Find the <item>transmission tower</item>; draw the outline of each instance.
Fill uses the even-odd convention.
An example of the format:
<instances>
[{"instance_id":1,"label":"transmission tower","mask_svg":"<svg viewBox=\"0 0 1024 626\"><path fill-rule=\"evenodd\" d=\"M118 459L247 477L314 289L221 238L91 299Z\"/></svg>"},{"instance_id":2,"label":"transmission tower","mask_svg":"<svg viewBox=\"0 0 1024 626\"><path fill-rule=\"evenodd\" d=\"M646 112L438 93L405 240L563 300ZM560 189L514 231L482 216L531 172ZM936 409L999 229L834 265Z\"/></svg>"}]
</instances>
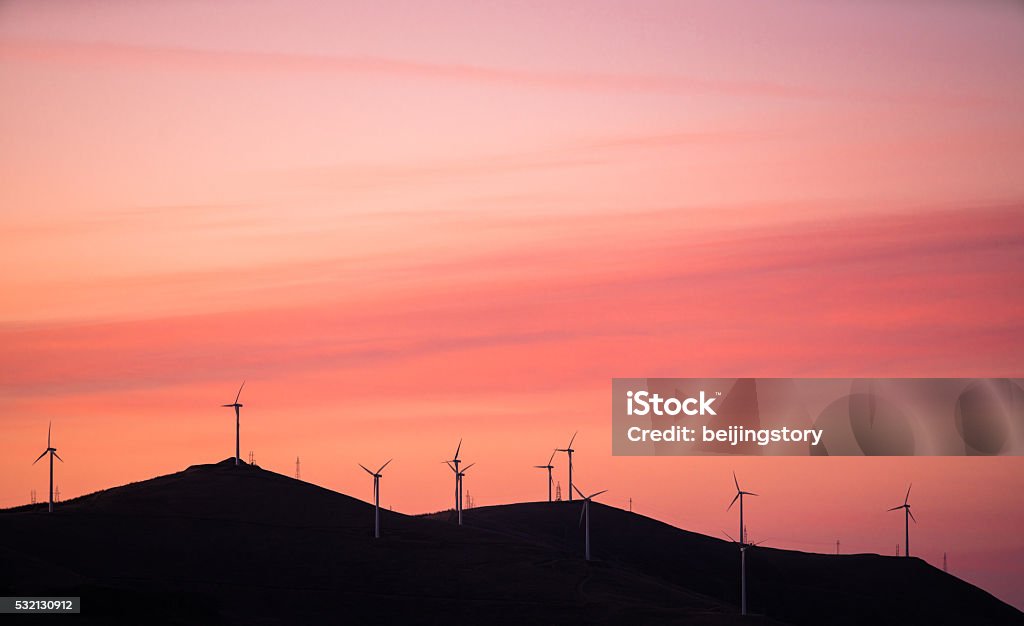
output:
<instances>
[{"instance_id":1,"label":"transmission tower","mask_svg":"<svg viewBox=\"0 0 1024 626\"><path fill-rule=\"evenodd\" d=\"M559 480L556 484L556 493L555 500L557 501L561 501L562 499L560 483L560 481Z\"/></svg>"},{"instance_id":2,"label":"transmission tower","mask_svg":"<svg viewBox=\"0 0 1024 626\"><path fill-rule=\"evenodd\" d=\"M54 497L54 501L56 502L60 502L60 492L59 485L57 485L55 489Z\"/></svg>"},{"instance_id":3,"label":"transmission tower","mask_svg":"<svg viewBox=\"0 0 1024 626\"><path fill-rule=\"evenodd\" d=\"M943 554L943 571L947 573L948 573L948 567L947 554L945 551Z\"/></svg>"},{"instance_id":4,"label":"transmission tower","mask_svg":"<svg viewBox=\"0 0 1024 626\"><path fill-rule=\"evenodd\" d=\"M253 465L254 463L254 453L251 449L248 455L248 461L249 465Z\"/></svg>"},{"instance_id":5,"label":"transmission tower","mask_svg":"<svg viewBox=\"0 0 1024 626\"><path fill-rule=\"evenodd\" d=\"M300 460L298 456L296 457L295 476L296 480L301 480L300 461Z\"/></svg>"},{"instance_id":6,"label":"transmission tower","mask_svg":"<svg viewBox=\"0 0 1024 626\"><path fill-rule=\"evenodd\" d=\"M37 503L37 499L36 490L32 488L31 493L31 504L35 504Z\"/></svg>"},{"instance_id":7,"label":"transmission tower","mask_svg":"<svg viewBox=\"0 0 1024 626\"><path fill-rule=\"evenodd\" d=\"M840 554L840 540L837 539L836 542L836 553L837 555Z\"/></svg>"}]
</instances>

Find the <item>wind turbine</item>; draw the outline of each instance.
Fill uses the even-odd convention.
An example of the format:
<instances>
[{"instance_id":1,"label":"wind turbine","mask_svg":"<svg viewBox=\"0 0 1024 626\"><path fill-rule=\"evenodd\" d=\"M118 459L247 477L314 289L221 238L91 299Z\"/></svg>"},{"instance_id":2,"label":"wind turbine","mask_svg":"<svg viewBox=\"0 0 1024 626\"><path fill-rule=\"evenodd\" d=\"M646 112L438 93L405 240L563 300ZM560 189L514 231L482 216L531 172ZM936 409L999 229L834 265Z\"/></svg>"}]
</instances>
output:
<instances>
[{"instance_id":1,"label":"wind turbine","mask_svg":"<svg viewBox=\"0 0 1024 626\"><path fill-rule=\"evenodd\" d=\"M453 463L454 467L453 470L456 476L455 493L455 508L457 511L461 509L461 496L460 481L458 469L460 461L459 454L461 447L462 440L461 437L452 460L441 461L444 463L448 464L451 469Z\"/></svg>"},{"instance_id":2,"label":"wind turbine","mask_svg":"<svg viewBox=\"0 0 1024 626\"><path fill-rule=\"evenodd\" d=\"M909 539L909 523L912 518L916 525L916 519L911 512L909 502L909 495L912 483L908 488L904 504L890 509L888 511L894 511L900 509L905 509L905 534L904 557L910 557Z\"/></svg>"},{"instance_id":3,"label":"wind turbine","mask_svg":"<svg viewBox=\"0 0 1024 626\"><path fill-rule=\"evenodd\" d=\"M745 563L746 555L746 551L751 548L763 543L764 540L750 544L743 542L737 542L728 533L722 532L731 540L739 545L741 560L741 615L746 616L747 614L746 570Z\"/></svg>"},{"instance_id":4,"label":"wind turbine","mask_svg":"<svg viewBox=\"0 0 1024 626\"><path fill-rule=\"evenodd\" d=\"M758 494L741 490L735 473L733 471L734 481L737 491L737 493L727 509L728 512L738 499L740 504L739 511L740 515L739 526L739 535L741 538L740 544L745 545L744 524L744 517L743 496L746 495L757 496Z\"/></svg>"},{"instance_id":5,"label":"wind turbine","mask_svg":"<svg viewBox=\"0 0 1024 626\"><path fill-rule=\"evenodd\" d=\"M390 459L375 472L373 472L361 464L359 464L365 471L373 477L374 484L375 518L375 523L374 527L375 531L375 538L380 538L380 516L379 493L379 480L382 476L381 471L394 459Z\"/></svg>"},{"instance_id":6,"label":"wind turbine","mask_svg":"<svg viewBox=\"0 0 1024 626\"><path fill-rule=\"evenodd\" d=\"M244 389L245 381L243 381L236 396L234 403L222 405L223 407L232 408L233 406L236 417L236 447L235 464L237 467L240 463L240 409L243 405L238 402L243 387Z\"/></svg>"},{"instance_id":7,"label":"wind turbine","mask_svg":"<svg viewBox=\"0 0 1024 626\"><path fill-rule=\"evenodd\" d=\"M54 496L53 469L53 458L55 457L63 463L63 459L57 454L57 449L51 446L51 439L52 421L48 426L47 447L43 452L33 463L33 465L48 454L50 455L49 462L49 499L48 512L53 513Z\"/></svg>"},{"instance_id":8,"label":"wind turbine","mask_svg":"<svg viewBox=\"0 0 1024 626\"><path fill-rule=\"evenodd\" d=\"M533 466L536 468L546 469L548 474L548 490L549 502L553 501L552 500L552 486L553 482L552 475L552 471L554 467L551 463L553 458L557 451L553 451L548 463L543 466Z\"/></svg>"},{"instance_id":9,"label":"wind turbine","mask_svg":"<svg viewBox=\"0 0 1024 626\"><path fill-rule=\"evenodd\" d=\"M589 496L584 495L579 489L574 487L583 501L583 507L581 513L580 524L583 524L585 519L585 560L591 561L590 544L590 527L589 506L591 499L608 491L604 490L594 493Z\"/></svg>"},{"instance_id":10,"label":"wind turbine","mask_svg":"<svg viewBox=\"0 0 1024 626\"><path fill-rule=\"evenodd\" d=\"M572 501L573 482L572 481L572 471L573 467L572 462L572 455L574 451L572 448L572 444L579 431L576 431L565 449L556 449L556 452L560 451L568 453L568 465L569 487L569 501Z\"/></svg>"},{"instance_id":11,"label":"wind turbine","mask_svg":"<svg viewBox=\"0 0 1024 626\"><path fill-rule=\"evenodd\" d=\"M460 471L455 468L450 462L446 462L455 474L456 482L456 506L458 518L458 525L462 526L462 514L463 510L462 501L462 484L466 471L476 464L474 463L468 465Z\"/></svg>"}]
</instances>

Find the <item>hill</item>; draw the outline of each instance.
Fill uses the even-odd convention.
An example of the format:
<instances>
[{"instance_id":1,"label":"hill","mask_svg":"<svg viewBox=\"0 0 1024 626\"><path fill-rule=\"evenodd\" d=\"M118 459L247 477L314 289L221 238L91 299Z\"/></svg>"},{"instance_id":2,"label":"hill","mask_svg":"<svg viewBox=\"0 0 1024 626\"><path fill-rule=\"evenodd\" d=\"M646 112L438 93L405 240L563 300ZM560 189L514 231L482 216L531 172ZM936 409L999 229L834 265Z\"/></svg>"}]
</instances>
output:
<instances>
[{"instance_id":1,"label":"hill","mask_svg":"<svg viewBox=\"0 0 1024 626\"><path fill-rule=\"evenodd\" d=\"M837 555L814 554L757 546L747 552L748 611L793 624L1023 624L1024 614L983 591L916 558L889 557L871 554ZM592 555L610 566L631 570L736 606L739 602L739 552L731 542L689 532L646 517L593 502L591 513ZM580 502L529 503L475 508L464 512L464 525L582 554L584 536L579 526ZM443 513L432 516L439 520L449 516Z\"/></svg>"},{"instance_id":2,"label":"hill","mask_svg":"<svg viewBox=\"0 0 1024 626\"><path fill-rule=\"evenodd\" d=\"M83 623L280 624L351 620L361 623L435 623L459 620L468 623L509 624L536 623L640 623L735 624L741 621L733 606L644 573L606 563L586 563L565 549L492 531L382 511L383 538L372 539L373 506L350 497L229 459L217 464L192 466L182 472L103 491L62 503L52 515L41 505L0 511L0 595L81 595Z\"/></svg>"}]
</instances>

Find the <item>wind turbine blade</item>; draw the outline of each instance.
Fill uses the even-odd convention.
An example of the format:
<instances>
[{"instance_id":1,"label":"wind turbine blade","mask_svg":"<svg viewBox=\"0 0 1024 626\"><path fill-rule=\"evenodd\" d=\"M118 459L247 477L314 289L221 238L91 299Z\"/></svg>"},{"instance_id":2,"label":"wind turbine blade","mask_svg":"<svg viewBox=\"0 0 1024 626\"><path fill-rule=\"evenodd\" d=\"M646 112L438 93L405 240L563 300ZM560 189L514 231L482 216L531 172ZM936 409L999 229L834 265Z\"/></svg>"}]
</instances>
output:
<instances>
[{"instance_id":1,"label":"wind turbine blade","mask_svg":"<svg viewBox=\"0 0 1024 626\"><path fill-rule=\"evenodd\" d=\"M591 499L608 491L609 490L603 490L598 492L597 492L586 498L587 500Z\"/></svg>"},{"instance_id":2,"label":"wind turbine blade","mask_svg":"<svg viewBox=\"0 0 1024 626\"><path fill-rule=\"evenodd\" d=\"M533 467L538 468L547 469L548 466L535 466Z\"/></svg>"},{"instance_id":3,"label":"wind turbine blade","mask_svg":"<svg viewBox=\"0 0 1024 626\"><path fill-rule=\"evenodd\" d=\"M737 543L736 541L730 534L723 530L722 533L735 543Z\"/></svg>"},{"instance_id":4,"label":"wind turbine blade","mask_svg":"<svg viewBox=\"0 0 1024 626\"><path fill-rule=\"evenodd\" d=\"M737 493L736 495L728 507L727 506L727 511L731 510L731 508L739 498L741 494Z\"/></svg>"},{"instance_id":5,"label":"wind turbine blade","mask_svg":"<svg viewBox=\"0 0 1024 626\"><path fill-rule=\"evenodd\" d=\"M907 512L912 520L917 524L916 519L913 515L909 508L908 507Z\"/></svg>"},{"instance_id":6,"label":"wind turbine blade","mask_svg":"<svg viewBox=\"0 0 1024 626\"><path fill-rule=\"evenodd\" d=\"M455 468L451 463L447 461L445 462L448 466L454 473L458 474L457 470Z\"/></svg>"},{"instance_id":7,"label":"wind turbine blade","mask_svg":"<svg viewBox=\"0 0 1024 626\"><path fill-rule=\"evenodd\" d=\"M462 473L464 474L469 469L475 465L475 463L471 463L462 469Z\"/></svg>"},{"instance_id":8,"label":"wind turbine blade","mask_svg":"<svg viewBox=\"0 0 1024 626\"><path fill-rule=\"evenodd\" d=\"M572 437L567 447L567 449L571 448L573 442L578 433L578 431L576 431Z\"/></svg>"},{"instance_id":9,"label":"wind turbine blade","mask_svg":"<svg viewBox=\"0 0 1024 626\"><path fill-rule=\"evenodd\" d=\"M63 463L64 462L62 458L54 451L53 453L55 457ZM915 522L916 524L916 519Z\"/></svg>"},{"instance_id":10,"label":"wind turbine blade","mask_svg":"<svg viewBox=\"0 0 1024 626\"><path fill-rule=\"evenodd\" d=\"M460 452L462 440L461 437L458 446L456 452L453 458L453 460L458 460L459 450Z\"/></svg>"},{"instance_id":11,"label":"wind turbine blade","mask_svg":"<svg viewBox=\"0 0 1024 626\"><path fill-rule=\"evenodd\" d=\"M752 544L747 544L750 546L756 546L761 544L765 542L766 540L767 539L763 539L763 540L756 542Z\"/></svg>"},{"instance_id":12,"label":"wind turbine blade","mask_svg":"<svg viewBox=\"0 0 1024 626\"><path fill-rule=\"evenodd\" d=\"M235 404L237 404L240 397L241 392L244 387L246 381L243 380L243 382L239 389L238 393L236 395Z\"/></svg>"},{"instance_id":13,"label":"wind turbine blade","mask_svg":"<svg viewBox=\"0 0 1024 626\"><path fill-rule=\"evenodd\" d=\"M51 448L51 440L52 420L48 425L48 433L47 444L47 448Z\"/></svg>"},{"instance_id":14,"label":"wind turbine blade","mask_svg":"<svg viewBox=\"0 0 1024 626\"><path fill-rule=\"evenodd\" d=\"M912 482L908 487L907 493L906 495L904 504L906 505L908 503L909 499L909 494L911 490L912 486Z\"/></svg>"},{"instance_id":15,"label":"wind turbine blade","mask_svg":"<svg viewBox=\"0 0 1024 626\"><path fill-rule=\"evenodd\" d=\"M904 508L904 505L899 505L901 506L894 507L890 509L886 510L889 511L893 511Z\"/></svg>"},{"instance_id":16,"label":"wind turbine blade","mask_svg":"<svg viewBox=\"0 0 1024 626\"><path fill-rule=\"evenodd\" d=\"M49 448L48 448L33 462L33 466L36 463L46 455L49 450Z\"/></svg>"},{"instance_id":17,"label":"wind turbine blade","mask_svg":"<svg viewBox=\"0 0 1024 626\"><path fill-rule=\"evenodd\" d=\"M757 496L760 495L755 493L749 492L744 492L746 496L747 495L753 496Z\"/></svg>"},{"instance_id":18,"label":"wind turbine blade","mask_svg":"<svg viewBox=\"0 0 1024 626\"><path fill-rule=\"evenodd\" d=\"M578 487L574 484L573 483L572 488L576 490L580 497L586 499L586 497L584 493L580 491Z\"/></svg>"},{"instance_id":19,"label":"wind turbine blade","mask_svg":"<svg viewBox=\"0 0 1024 626\"><path fill-rule=\"evenodd\" d=\"M557 451L558 450L553 450L551 457L550 457L547 465L550 466Z\"/></svg>"},{"instance_id":20,"label":"wind turbine blade","mask_svg":"<svg viewBox=\"0 0 1024 626\"><path fill-rule=\"evenodd\" d=\"M584 517L587 511L587 500L584 500L583 506L581 510L581 514L579 524L577 525L582 525Z\"/></svg>"},{"instance_id":21,"label":"wind turbine blade","mask_svg":"<svg viewBox=\"0 0 1024 626\"><path fill-rule=\"evenodd\" d=\"M389 459L389 461L388 461L378 469L377 474L381 473L384 468L393 461L393 459Z\"/></svg>"},{"instance_id":22,"label":"wind turbine blade","mask_svg":"<svg viewBox=\"0 0 1024 626\"><path fill-rule=\"evenodd\" d=\"M733 471L734 482L736 487L737 491L740 491L740 489L736 475L735 471Z\"/></svg>"},{"instance_id":23,"label":"wind turbine blade","mask_svg":"<svg viewBox=\"0 0 1024 626\"><path fill-rule=\"evenodd\" d=\"M374 474L370 470L361 464L358 464L362 469L372 476Z\"/></svg>"}]
</instances>

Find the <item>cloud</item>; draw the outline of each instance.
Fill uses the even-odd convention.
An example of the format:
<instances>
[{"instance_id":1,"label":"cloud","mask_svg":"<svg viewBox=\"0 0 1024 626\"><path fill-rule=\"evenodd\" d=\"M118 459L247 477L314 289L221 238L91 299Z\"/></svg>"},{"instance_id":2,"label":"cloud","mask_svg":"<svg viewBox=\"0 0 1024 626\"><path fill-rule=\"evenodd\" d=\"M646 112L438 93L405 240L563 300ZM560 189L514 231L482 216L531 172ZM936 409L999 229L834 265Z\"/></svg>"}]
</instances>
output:
<instances>
[{"instance_id":1,"label":"cloud","mask_svg":"<svg viewBox=\"0 0 1024 626\"><path fill-rule=\"evenodd\" d=\"M469 64L431 62L368 56L337 56L297 53L224 50L103 42L9 39L0 42L0 58L67 63L96 63L125 66L186 68L197 71L338 73L343 74L360 73L485 84L588 91L644 92L697 94L704 93L746 97L763 97L789 99L847 98L852 94L810 87L789 85L767 81L722 80L693 77L572 71L547 71L492 67Z\"/></svg>"},{"instance_id":2,"label":"cloud","mask_svg":"<svg viewBox=\"0 0 1024 626\"><path fill-rule=\"evenodd\" d=\"M339 288L330 272L317 278L315 265L283 263L266 271L312 282L317 297L293 305L274 287L238 310L98 323L28 323L0 326L0 389L12 396L94 393L202 381L225 371L255 372L269 378L307 372L338 372L366 383L380 377L408 377L420 391L447 384L531 388L602 378L621 368L686 375L671 368L734 373L825 372L895 364L921 372L958 354L957 375L980 365L970 354L985 355L986 368L1016 359L1024 301L1014 286L1024 267L1019 245L1024 228L1019 207L850 218L755 230L741 229L710 234L704 242L688 243L685 218L654 212L640 219L663 230L638 248L636 239L617 237L612 216L603 227L605 237L535 249L503 249L436 264L409 267L405 281L362 292ZM204 279L230 286L238 276L213 273ZM367 269L366 284L375 284L373 269Z\"/></svg>"}]
</instances>

